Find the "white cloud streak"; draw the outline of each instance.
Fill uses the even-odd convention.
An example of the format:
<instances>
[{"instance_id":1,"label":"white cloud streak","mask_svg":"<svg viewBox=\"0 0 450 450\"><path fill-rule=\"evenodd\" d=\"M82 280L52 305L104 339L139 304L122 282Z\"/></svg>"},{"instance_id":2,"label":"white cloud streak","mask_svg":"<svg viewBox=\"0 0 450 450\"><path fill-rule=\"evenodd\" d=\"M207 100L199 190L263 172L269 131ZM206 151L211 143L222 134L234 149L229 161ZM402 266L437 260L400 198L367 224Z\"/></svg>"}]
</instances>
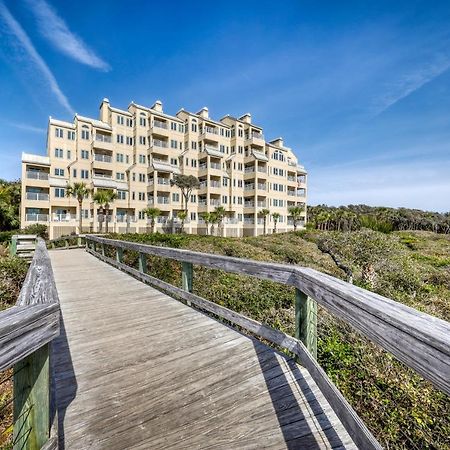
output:
<instances>
[{"instance_id":1,"label":"white cloud streak","mask_svg":"<svg viewBox=\"0 0 450 450\"><path fill-rule=\"evenodd\" d=\"M80 63L99 70L106 71L110 70L110 65L96 55L94 51L89 48L78 36L71 32L65 22L45 0L27 0L26 2L33 13L37 21L39 31L43 37L49 41L52 46L67 56Z\"/></svg>"},{"instance_id":2,"label":"white cloud streak","mask_svg":"<svg viewBox=\"0 0 450 450\"><path fill-rule=\"evenodd\" d=\"M388 88L387 92L379 97L377 99L374 105L375 116L379 115L400 101L409 96L445 72L450 68L450 58L440 58L440 60L429 64L400 78Z\"/></svg>"},{"instance_id":3,"label":"white cloud streak","mask_svg":"<svg viewBox=\"0 0 450 450\"><path fill-rule=\"evenodd\" d=\"M0 16L10 34L14 37L33 63L39 70L58 101L71 115L74 111L65 95L60 88L52 72L35 48L29 37L19 23L17 22L3 2L0 1Z\"/></svg>"},{"instance_id":4,"label":"white cloud streak","mask_svg":"<svg viewBox=\"0 0 450 450\"><path fill-rule=\"evenodd\" d=\"M36 133L46 133L47 131L45 128L37 127L30 125L22 123L6 121L3 122L9 126L22 130L31 132Z\"/></svg>"}]
</instances>

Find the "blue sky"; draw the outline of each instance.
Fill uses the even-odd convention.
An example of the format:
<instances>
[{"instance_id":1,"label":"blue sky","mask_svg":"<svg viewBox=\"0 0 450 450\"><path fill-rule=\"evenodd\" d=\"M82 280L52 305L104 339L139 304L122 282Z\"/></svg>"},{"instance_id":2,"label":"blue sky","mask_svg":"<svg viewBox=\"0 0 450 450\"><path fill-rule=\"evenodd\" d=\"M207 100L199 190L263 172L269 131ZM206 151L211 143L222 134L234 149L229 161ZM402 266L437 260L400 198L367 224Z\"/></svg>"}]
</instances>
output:
<instances>
[{"instance_id":1,"label":"blue sky","mask_svg":"<svg viewBox=\"0 0 450 450\"><path fill-rule=\"evenodd\" d=\"M228 113L235 115L251 112L254 122L264 127L266 138L283 137L309 171L309 202L333 204L365 203L375 205L402 206L443 211L450 211L450 1L344 2L326 1L240 2L157 2L22 0L0 0L0 177L11 179L20 176L20 155L22 151L45 153L47 116L71 120L74 113L97 117L99 102L107 96L114 106L125 108L132 101L148 105L161 98L166 112L174 113L182 107L195 111L207 104L213 117L219 118Z\"/></svg>"}]
</instances>

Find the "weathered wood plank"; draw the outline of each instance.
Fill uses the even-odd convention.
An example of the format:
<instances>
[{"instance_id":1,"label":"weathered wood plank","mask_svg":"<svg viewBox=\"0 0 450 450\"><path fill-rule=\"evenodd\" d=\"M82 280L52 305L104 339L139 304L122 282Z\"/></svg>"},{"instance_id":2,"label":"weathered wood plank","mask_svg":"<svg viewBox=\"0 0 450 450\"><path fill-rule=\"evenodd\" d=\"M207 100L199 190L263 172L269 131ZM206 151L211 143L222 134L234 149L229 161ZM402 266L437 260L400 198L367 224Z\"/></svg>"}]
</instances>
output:
<instances>
[{"instance_id":1,"label":"weathered wood plank","mask_svg":"<svg viewBox=\"0 0 450 450\"><path fill-rule=\"evenodd\" d=\"M312 299L296 288L295 311L295 337L302 342L314 358L317 358L317 303Z\"/></svg>"},{"instance_id":2,"label":"weathered wood plank","mask_svg":"<svg viewBox=\"0 0 450 450\"><path fill-rule=\"evenodd\" d=\"M300 363L306 367L332 407L347 430L353 437L356 444L362 448L371 449L381 449L380 445L373 436L359 417L306 348L302 342L280 331L267 326L222 306L160 280L147 274L144 274L133 268L102 255L94 254L100 259L143 281L159 288L202 309L212 313L233 323L258 336L295 354L299 359Z\"/></svg>"},{"instance_id":3,"label":"weathered wood plank","mask_svg":"<svg viewBox=\"0 0 450 450\"><path fill-rule=\"evenodd\" d=\"M308 268L249 260L163 247L159 247L117 240L112 240L94 236L87 236L91 241L168 258L234 273L245 274L294 286L371 339L446 393L450 394L450 324L444 321L389 299Z\"/></svg>"}]
</instances>

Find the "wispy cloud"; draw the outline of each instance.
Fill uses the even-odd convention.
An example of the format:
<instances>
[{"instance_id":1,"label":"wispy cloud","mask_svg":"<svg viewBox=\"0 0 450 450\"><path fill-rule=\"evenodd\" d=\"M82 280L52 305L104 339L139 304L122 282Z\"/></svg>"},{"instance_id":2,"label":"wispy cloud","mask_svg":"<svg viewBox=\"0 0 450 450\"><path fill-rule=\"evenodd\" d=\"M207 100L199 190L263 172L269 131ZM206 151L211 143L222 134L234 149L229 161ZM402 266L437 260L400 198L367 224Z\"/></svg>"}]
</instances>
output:
<instances>
[{"instance_id":1,"label":"wispy cloud","mask_svg":"<svg viewBox=\"0 0 450 450\"><path fill-rule=\"evenodd\" d=\"M31 132L36 133L46 133L47 130L45 128L37 127L23 123L7 121L3 121L6 125L22 130Z\"/></svg>"},{"instance_id":2,"label":"wispy cloud","mask_svg":"<svg viewBox=\"0 0 450 450\"><path fill-rule=\"evenodd\" d=\"M0 18L5 24L7 33L11 35L20 46L26 53L31 61L39 70L44 78L50 89L56 97L59 103L72 115L74 111L65 95L60 88L52 72L35 48L29 37L21 26L15 19L1 0L0 2Z\"/></svg>"},{"instance_id":3,"label":"wispy cloud","mask_svg":"<svg viewBox=\"0 0 450 450\"><path fill-rule=\"evenodd\" d=\"M376 99L374 103L374 114L375 116L379 115L403 99L409 96L445 72L450 68L450 57L441 57L436 61L434 61L407 74L401 77L396 81L390 85L385 93Z\"/></svg>"},{"instance_id":4,"label":"wispy cloud","mask_svg":"<svg viewBox=\"0 0 450 450\"><path fill-rule=\"evenodd\" d=\"M110 70L110 66L85 44L82 39L72 32L61 17L57 15L56 11L44 0L25 0L37 19L39 32L57 49L64 54L78 62L99 70L107 71Z\"/></svg>"}]
</instances>

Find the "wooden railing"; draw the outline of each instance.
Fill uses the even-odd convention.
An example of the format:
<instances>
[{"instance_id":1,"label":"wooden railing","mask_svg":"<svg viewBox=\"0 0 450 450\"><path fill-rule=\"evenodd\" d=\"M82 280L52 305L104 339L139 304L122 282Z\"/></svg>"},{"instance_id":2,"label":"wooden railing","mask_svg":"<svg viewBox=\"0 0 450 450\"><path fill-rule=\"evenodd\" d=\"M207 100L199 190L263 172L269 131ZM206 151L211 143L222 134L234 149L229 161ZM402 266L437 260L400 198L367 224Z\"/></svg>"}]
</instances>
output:
<instances>
[{"instance_id":1,"label":"wooden railing","mask_svg":"<svg viewBox=\"0 0 450 450\"><path fill-rule=\"evenodd\" d=\"M444 321L312 269L290 265L263 262L163 247L159 247L95 236L86 236L86 249L99 258L145 282L169 293L174 296L224 319L294 354L302 365L306 367L359 448L382 448L355 412L316 361L316 309L318 303L333 314L351 325L367 337L434 384L439 389L450 395L450 324ZM223 271L251 276L296 287L295 315L296 327L295 338L198 296L192 293L193 264ZM147 273L147 255L153 255L182 262L182 289L155 278ZM139 271L123 263L124 249L139 253ZM114 247L116 259L106 256L106 246Z\"/></svg>"},{"instance_id":2,"label":"wooden railing","mask_svg":"<svg viewBox=\"0 0 450 450\"><path fill-rule=\"evenodd\" d=\"M17 256L23 258L30 261L33 257L36 246L37 239L37 235L24 234L26 235L12 235L11 241L9 249L12 256Z\"/></svg>"},{"instance_id":3,"label":"wooden railing","mask_svg":"<svg viewBox=\"0 0 450 450\"><path fill-rule=\"evenodd\" d=\"M0 312L0 371L14 367L13 384L14 388L13 397L13 449L56 449L58 445L55 394L50 387L53 368L50 356L51 342L60 332L60 306L49 257L44 240L38 239L34 255L16 305Z\"/></svg>"},{"instance_id":4,"label":"wooden railing","mask_svg":"<svg viewBox=\"0 0 450 450\"><path fill-rule=\"evenodd\" d=\"M51 249L66 249L81 248L85 246L85 235L79 234L81 235L71 235L63 236L47 241L47 247Z\"/></svg>"}]
</instances>

